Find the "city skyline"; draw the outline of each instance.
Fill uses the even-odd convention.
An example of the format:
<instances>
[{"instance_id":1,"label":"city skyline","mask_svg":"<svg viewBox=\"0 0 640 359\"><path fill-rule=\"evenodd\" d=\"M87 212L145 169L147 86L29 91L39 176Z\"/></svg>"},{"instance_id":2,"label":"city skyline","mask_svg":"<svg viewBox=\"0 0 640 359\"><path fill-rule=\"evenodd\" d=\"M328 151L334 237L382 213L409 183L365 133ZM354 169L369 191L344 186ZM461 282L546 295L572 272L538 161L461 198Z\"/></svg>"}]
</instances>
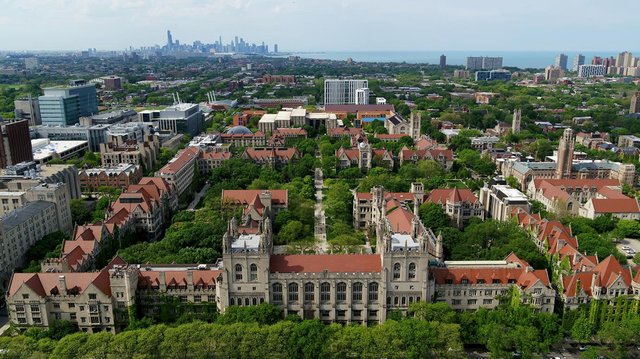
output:
<instances>
[{"instance_id":1,"label":"city skyline","mask_svg":"<svg viewBox=\"0 0 640 359\"><path fill-rule=\"evenodd\" d=\"M546 0L532 4L507 2L503 0L489 0L481 5L458 1L443 3L432 1L423 2L411 0L403 1L404 6L380 1L353 0L348 2L332 1L317 3L304 3L297 1L251 1L247 0L217 1L204 5L199 2L187 0L177 2L140 0L136 1L113 1L106 5L100 1L67 0L63 2L28 0L14 3L5 1L0 19L0 41L3 51L45 50L80 50L88 48L103 50L120 50L132 47L160 45L165 43L165 34L157 29L172 29L187 44L197 41L213 43L221 36L225 42L236 36L263 41L267 44L279 44L280 52L307 51L361 51L382 50L386 51L427 50L552 51L590 50L607 51L628 48L632 43L632 36L640 26L633 21L634 10L640 10L640 2L623 1L624 12L583 6L578 0L572 0L559 3ZM402 19L402 28L388 28L383 31L372 31L369 20L381 16L388 19ZM487 35L500 34L500 41L480 41L467 33L470 28L482 29ZM610 30L622 23L629 24L628 30L610 37ZM558 14L569 14L580 8L580 16L545 16L551 7ZM317 26L308 26L311 21L323 23L322 19L331 19L320 33ZM24 26L24 13L29 13L29 27ZM450 26L458 21L466 26ZM13 35L19 27L21 36ZM589 36L584 36L587 23ZM329 25L340 22L340 27ZM562 32L555 31L560 27L564 28Z\"/></svg>"}]
</instances>

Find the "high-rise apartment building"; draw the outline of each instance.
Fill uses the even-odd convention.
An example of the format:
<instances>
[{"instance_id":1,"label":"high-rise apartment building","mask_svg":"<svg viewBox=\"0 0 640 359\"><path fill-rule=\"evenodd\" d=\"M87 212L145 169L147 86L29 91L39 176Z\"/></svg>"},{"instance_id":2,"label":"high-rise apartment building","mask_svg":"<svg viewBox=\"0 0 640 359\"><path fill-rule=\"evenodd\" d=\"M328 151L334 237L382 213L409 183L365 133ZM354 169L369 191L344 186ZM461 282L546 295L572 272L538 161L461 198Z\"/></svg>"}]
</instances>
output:
<instances>
[{"instance_id":1,"label":"high-rise apartment building","mask_svg":"<svg viewBox=\"0 0 640 359\"><path fill-rule=\"evenodd\" d=\"M446 66L446 55L442 54L443 55L440 55L439 67L441 68L445 68Z\"/></svg>"},{"instance_id":2,"label":"high-rise apartment building","mask_svg":"<svg viewBox=\"0 0 640 359\"><path fill-rule=\"evenodd\" d=\"M635 92L632 97L631 99L630 112L628 113L640 113L640 92Z\"/></svg>"},{"instance_id":3,"label":"high-rise apartment building","mask_svg":"<svg viewBox=\"0 0 640 359\"><path fill-rule=\"evenodd\" d=\"M39 101L42 123L46 125L72 125L78 123L81 116L90 116L98 113L98 106L96 88L94 84L87 84L83 81L77 81L71 86L64 86L48 88L44 88L44 96L39 96Z\"/></svg>"},{"instance_id":4,"label":"high-rise apartment building","mask_svg":"<svg viewBox=\"0 0 640 359\"><path fill-rule=\"evenodd\" d=\"M578 71L579 67L585 63L585 56L581 54L578 54L574 59L572 70L574 71Z\"/></svg>"},{"instance_id":5,"label":"high-rise apartment building","mask_svg":"<svg viewBox=\"0 0 640 359\"><path fill-rule=\"evenodd\" d=\"M594 56L592 60L592 65L601 65L603 64L603 60L602 57L598 56Z\"/></svg>"},{"instance_id":6,"label":"high-rise apartment building","mask_svg":"<svg viewBox=\"0 0 640 359\"><path fill-rule=\"evenodd\" d=\"M0 123L0 168L5 168L9 166L15 165L21 162L29 161L33 161L33 155L30 137L28 121L24 120L5 123Z\"/></svg>"},{"instance_id":7,"label":"high-rise apartment building","mask_svg":"<svg viewBox=\"0 0 640 359\"><path fill-rule=\"evenodd\" d=\"M366 98L368 103L369 92L368 85L368 80L352 80L328 79L325 82L325 88L324 105L342 104L358 104L357 90L364 90L360 92L360 98Z\"/></svg>"},{"instance_id":8,"label":"high-rise apartment building","mask_svg":"<svg viewBox=\"0 0 640 359\"><path fill-rule=\"evenodd\" d=\"M560 53L556 58L555 62L555 66L565 71L567 70L568 57L566 54Z\"/></svg>"},{"instance_id":9,"label":"high-rise apartment building","mask_svg":"<svg viewBox=\"0 0 640 359\"><path fill-rule=\"evenodd\" d=\"M583 78L595 77L600 76L604 76L606 72L604 66L602 65L580 65L578 68L578 77Z\"/></svg>"},{"instance_id":10,"label":"high-rise apartment building","mask_svg":"<svg viewBox=\"0 0 640 359\"><path fill-rule=\"evenodd\" d=\"M621 67L632 67L633 65L633 55L631 52L625 51L623 52L618 54L617 60L616 62L616 66Z\"/></svg>"},{"instance_id":11,"label":"high-rise apartment building","mask_svg":"<svg viewBox=\"0 0 640 359\"><path fill-rule=\"evenodd\" d=\"M545 70L545 80L549 82L555 82L560 78L561 78L563 74L563 70L560 67L556 66L548 66Z\"/></svg>"},{"instance_id":12,"label":"high-rise apartment building","mask_svg":"<svg viewBox=\"0 0 640 359\"><path fill-rule=\"evenodd\" d=\"M496 70L502 68L503 58L501 57L488 57L467 57L466 68L468 70Z\"/></svg>"}]
</instances>

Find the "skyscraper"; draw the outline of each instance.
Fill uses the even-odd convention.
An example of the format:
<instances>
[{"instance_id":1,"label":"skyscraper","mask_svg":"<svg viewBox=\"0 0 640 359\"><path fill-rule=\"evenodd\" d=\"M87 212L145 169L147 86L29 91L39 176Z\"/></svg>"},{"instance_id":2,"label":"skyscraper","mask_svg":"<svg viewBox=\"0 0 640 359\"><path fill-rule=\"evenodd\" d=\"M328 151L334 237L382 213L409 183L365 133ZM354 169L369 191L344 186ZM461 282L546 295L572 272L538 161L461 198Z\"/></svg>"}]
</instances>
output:
<instances>
[{"instance_id":1,"label":"skyscraper","mask_svg":"<svg viewBox=\"0 0 640 359\"><path fill-rule=\"evenodd\" d=\"M592 60L592 65L601 65L603 64L603 60L602 57L598 56L594 56Z\"/></svg>"},{"instance_id":2,"label":"skyscraper","mask_svg":"<svg viewBox=\"0 0 640 359\"><path fill-rule=\"evenodd\" d=\"M632 67L633 65L633 55L631 52L625 51L621 53L620 52L617 58L616 65L618 67Z\"/></svg>"},{"instance_id":3,"label":"skyscraper","mask_svg":"<svg viewBox=\"0 0 640 359\"><path fill-rule=\"evenodd\" d=\"M274 50L274 53L278 53L278 44L274 44L274 48L273 46Z\"/></svg>"},{"instance_id":4,"label":"skyscraper","mask_svg":"<svg viewBox=\"0 0 640 359\"><path fill-rule=\"evenodd\" d=\"M171 49L173 44L172 35L170 30L167 30L167 48L170 49Z\"/></svg>"},{"instance_id":5,"label":"skyscraper","mask_svg":"<svg viewBox=\"0 0 640 359\"><path fill-rule=\"evenodd\" d=\"M445 68L446 66L446 57L443 53L442 55L440 55L439 67L441 68Z\"/></svg>"},{"instance_id":6,"label":"skyscraper","mask_svg":"<svg viewBox=\"0 0 640 359\"><path fill-rule=\"evenodd\" d=\"M567 70L568 55L561 53L556 58L555 62L555 66L556 66L565 71Z\"/></svg>"},{"instance_id":7,"label":"skyscraper","mask_svg":"<svg viewBox=\"0 0 640 359\"><path fill-rule=\"evenodd\" d=\"M574 59L572 70L574 71L578 71L579 67L579 66L584 65L585 60L585 56L581 54L578 54Z\"/></svg>"},{"instance_id":8,"label":"skyscraper","mask_svg":"<svg viewBox=\"0 0 640 359\"><path fill-rule=\"evenodd\" d=\"M630 111L628 112L632 114L635 113L640 113L640 92L635 92L632 97L631 100Z\"/></svg>"},{"instance_id":9,"label":"skyscraper","mask_svg":"<svg viewBox=\"0 0 640 359\"><path fill-rule=\"evenodd\" d=\"M366 98L368 104L368 96L369 92L367 80L351 80L327 79L325 82L325 90L324 103L325 105L332 104L358 104L358 98L362 99ZM359 98L357 95L357 90L363 90L359 92Z\"/></svg>"},{"instance_id":10,"label":"skyscraper","mask_svg":"<svg viewBox=\"0 0 640 359\"><path fill-rule=\"evenodd\" d=\"M501 57L467 57L466 68L468 70L496 70L502 68L503 58Z\"/></svg>"}]
</instances>

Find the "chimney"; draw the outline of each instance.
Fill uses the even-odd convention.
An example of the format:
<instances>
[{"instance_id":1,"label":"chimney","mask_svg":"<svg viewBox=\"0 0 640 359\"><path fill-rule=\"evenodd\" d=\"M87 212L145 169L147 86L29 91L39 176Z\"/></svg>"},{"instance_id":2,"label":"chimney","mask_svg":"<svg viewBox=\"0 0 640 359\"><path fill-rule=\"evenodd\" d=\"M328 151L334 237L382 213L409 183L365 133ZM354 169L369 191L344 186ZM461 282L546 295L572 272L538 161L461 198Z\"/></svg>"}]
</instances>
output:
<instances>
[{"instance_id":1,"label":"chimney","mask_svg":"<svg viewBox=\"0 0 640 359\"><path fill-rule=\"evenodd\" d=\"M61 295L67 293L66 279L64 275L60 275L59 278L59 282L60 286L59 290Z\"/></svg>"},{"instance_id":2,"label":"chimney","mask_svg":"<svg viewBox=\"0 0 640 359\"><path fill-rule=\"evenodd\" d=\"M186 274L187 286L189 288L193 288L193 272L189 270Z\"/></svg>"}]
</instances>

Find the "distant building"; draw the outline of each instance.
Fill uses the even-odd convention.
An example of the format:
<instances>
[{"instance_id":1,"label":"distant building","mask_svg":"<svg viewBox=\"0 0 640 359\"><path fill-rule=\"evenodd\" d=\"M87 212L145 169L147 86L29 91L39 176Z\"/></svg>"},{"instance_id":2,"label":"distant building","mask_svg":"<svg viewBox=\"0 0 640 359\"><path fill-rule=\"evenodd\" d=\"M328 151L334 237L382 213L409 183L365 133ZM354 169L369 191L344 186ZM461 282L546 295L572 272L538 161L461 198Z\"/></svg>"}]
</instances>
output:
<instances>
[{"instance_id":1,"label":"distant building","mask_svg":"<svg viewBox=\"0 0 640 359\"><path fill-rule=\"evenodd\" d=\"M495 80L504 81L510 81L512 76L510 71L506 70L493 70L489 71L477 71L475 74L475 81L491 81Z\"/></svg>"},{"instance_id":2,"label":"distant building","mask_svg":"<svg viewBox=\"0 0 640 359\"><path fill-rule=\"evenodd\" d=\"M149 112L153 112L152 116L153 120L158 122L158 126L161 131L167 131L173 134L188 134L195 136L201 132L204 119L203 113L200 109L198 104L184 103L180 103L166 108L159 111L144 111L139 114L144 118Z\"/></svg>"},{"instance_id":3,"label":"distant building","mask_svg":"<svg viewBox=\"0 0 640 359\"><path fill-rule=\"evenodd\" d=\"M27 120L22 120L18 121L0 123L0 168L5 168L26 161L33 161L33 154L29 131L29 125Z\"/></svg>"},{"instance_id":4,"label":"distant building","mask_svg":"<svg viewBox=\"0 0 640 359\"><path fill-rule=\"evenodd\" d=\"M578 71L580 66L584 65L585 61L585 56L581 54L577 54L575 58L573 63L572 70L577 72Z\"/></svg>"},{"instance_id":5,"label":"distant building","mask_svg":"<svg viewBox=\"0 0 640 359\"><path fill-rule=\"evenodd\" d=\"M55 165L47 164L43 166L39 165L34 162L24 162L13 166L9 166L0 172L0 179L6 188L13 191L22 191L26 188L30 188L43 183L54 185L60 183L64 183L68 185L69 193L72 199L80 198L82 194L80 187L77 168L73 165Z\"/></svg>"},{"instance_id":6,"label":"distant building","mask_svg":"<svg viewBox=\"0 0 640 359\"><path fill-rule=\"evenodd\" d=\"M513 114L512 125L512 133L516 134L520 132L521 128L521 116L522 114L521 109L516 109Z\"/></svg>"},{"instance_id":7,"label":"distant building","mask_svg":"<svg viewBox=\"0 0 640 359\"><path fill-rule=\"evenodd\" d=\"M545 68L545 74L544 76L546 81L553 83L557 82L563 75L563 71L560 67L554 66L549 66Z\"/></svg>"},{"instance_id":8,"label":"distant building","mask_svg":"<svg viewBox=\"0 0 640 359\"><path fill-rule=\"evenodd\" d=\"M155 165L158 159L160 152L160 140L156 134L145 134L142 141L138 141L134 139L124 139L119 136L111 136L107 143L100 144L100 153L103 166L108 167L116 166L122 163L135 164L143 165L143 170L151 170Z\"/></svg>"},{"instance_id":9,"label":"distant building","mask_svg":"<svg viewBox=\"0 0 640 359\"><path fill-rule=\"evenodd\" d=\"M80 124L84 126L101 125L107 125L123 123L137 121L138 117L137 111L129 110L118 110L105 113L99 114L88 117L80 117Z\"/></svg>"},{"instance_id":10,"label":"distant building","mask_svg":"<svg viewBox=\"0 0 640 359\"><path fill-rule=\"evenodd\" d=\"M446 60L446 55L442 54L441 56L440 54L439 65L439 66L441 69L446 68L447 63Z\"/></svg>"},{"instance_id":11,"label":"distant building","mask_svg":"<svg viewBox=\"0 0 640 359\"><path fill-rule=\"evenodd\" d=\"M66 160L83 156L83 154L89 151L88 141L56 141L45 138L43 139L37 139L31 140L31 144L33 152L33 159L36 163L43 164L53 160Z\"/></svg>"},{"instance_id":12,"label":"distant building","mask_svg":"<svg viewBox=\"0 0 640 359\"><path fill-rule=\"evenodd\" d=\"M637 91L632 95L629 113L632 114L636 113L640 113L640 92Z\"/></svg>"},{"instance_id":13,"label":"distant building","mask_svg":"<svg viewBox=\"0 0 640 359\"><path fill-rule=\"evenodd\" d=\"M503 65L503 57L467 57L466 64L466 70L494 70L501 69Z\"/></svg>"},{"instance_id":14,"label":"distant building","mask_svg":"<svg viewBox=\"0 0 640 359\"><path fill-rule=\"evenodd\" d=\"M102 78L104 85L104 89L108 91L116 91L122 89L122 78L117 76L111 75L113 76L107 76Z\"/></svg>"},{"instance_id":15,"label":"distant building","mask_svg":"<svg viewBox=\"0 0 640 359\"><path fill-rule=\"evenodd\" d=\"M555 63L555 67L557 67L564 71L568 70L567 69L568 61L568 56L562 53L556 57Z\"/></svg>"},{"instance_id":16,"label":"distant building","mask_svg":"<svg viewBox=\"0 0 640 359\"><path fill-rule=\"evenodd\" d=\"M429 193L426 202L434 203L439 205L451 219L456 226L461 227L471 219L475 217L480 219L484 219L485 210L480 202L472 191L468 189L460 189L455 188L451 189L435 189Z\"/></svg>"},{"instance_id":17,"label":"distant building","mask_svg":"<svg viewBox=\"0 0 640 359\"><path fill-rule=\"evenodd\" d=\"M26 70L33 70L38 68L39 67L39 63L37 58L35 57L28 57L24 59L24 61Z\"/></svg>"},{"instance_id":18,"label":"distant building","mask_svg":"<svg viewBox=\"0 0 640 359\"><path fill-rule=\"evenodd\" d=\"M14 115L15 119L20 119L28 121L30 126L40 125L42 121L41 119L39 103L38 99L31 98L31 95L27 98L17 99L14 102L14 108L15 106Z\"/></svg>"},{"instance_id":19,"label":"distant building","mask_svg":"<svg viewBox=\"0 0 640 359\"><path fill-rule=\"evenodd\" d=\"M606 72L605 71L605 67L602 65L580 65L578 68L578 77L582 78L599 77L604 76Z\"/></svg>"},{"instance_id":20,"label":"distant building","mask_svg":"<svg viewBox=\"0 0 640 359\"><path fill-rule=\"evenodd\" d=\"M410 136L413 140L417 140L420 138L421 124L421 116L419 112L412 112L408 121L397 113L387 116L384 122L384 126L387 130L387 133L391 135L403 135Z\"/></svg>"},{"instance_id":21,"label":"distant building","mask_svg":"<svg viewBox=\"0 0 640 359\"><path fill-rule=\"evenodd\" d=\"M98 113L98 107L96 87L92 84L86 84L77 80L73 86L64 86L48 88L44 88L44 95L39 97L39 101L42 123L46 125L72 125L78 123L81 116L90 116Z\"/></svg>"},{"instance_id":22,"label":"distant building","mask_svg":"<svg viewBox=\"0 0 640 359\"><path fill-rule=\"evenodd\" d=\"M367 80L355 80L349 79L345 80L337 79L325 79L324 96L324 105L345 104L358 104L358 98L356 94L357 90L362 90L360 94L360 98L366 98L368 103L369 92Z\"/></svg>"},{"instance_id":23,"label":"distant building","mask_svg":"<svg viewBox=\"0 0 640 359\"><path fill-rule=\"evenodd\" d=\"M198 157L199 149L194 147L189 147L179 152L170 160L168 164L161 168L156 174L157 177L160 177L176 187L178 197L189 190L193 180Z\"/></svg>"},{"instance_id":24,"label":"distant building","mask_svg":"<svg viewBox=\"0 0 640 359\"><path fill-rule=\"evenodd\" d=\"M454 69L453 77L455 78L468 79L470 75L470 71L466 70L456 69L455 71Z\"/></svg>"}]
</instances>

